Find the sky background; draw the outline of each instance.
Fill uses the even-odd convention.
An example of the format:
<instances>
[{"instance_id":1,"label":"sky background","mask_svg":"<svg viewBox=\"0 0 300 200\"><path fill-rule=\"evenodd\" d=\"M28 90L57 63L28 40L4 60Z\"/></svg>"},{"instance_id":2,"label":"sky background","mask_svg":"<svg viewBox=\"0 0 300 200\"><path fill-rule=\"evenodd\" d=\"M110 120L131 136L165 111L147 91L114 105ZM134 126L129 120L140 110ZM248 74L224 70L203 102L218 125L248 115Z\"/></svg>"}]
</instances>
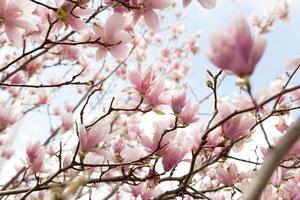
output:
<instances>
[{"instance_id":1,"label":"sky background","mask_svg":"<svg viewBox=\"0 0 300 200\"><path fill-rule=\"evenodd\" d=\"M193 0L191 4L184 11L185 15L183 23L186 25L186 31L190 33L202 30L203 32L199 40L200 48L200 54L191 58L188 63L193 66L188 77L184 81L192 88L200 99L210 92L205 84L206 76L206 68L216 72L217 70L209 61L206 56L209 46L209 35L213 32L225 27L229 24L232 18L240 12L246 17L250 17L254 12L260 16L264 16L266 11L277 0L219 0L215 9L211 10L207 10L201 7L196 0ZM288 59L296 56L300 51L300 15L299 8L300 4L299 0L293 0L291 8L291 20L287 22L276 21L274 31L266 35L267 43L267 47L264 56L257 66L255 72L251 78L251 82L254 87L267 86L276 77L281 76L284 72L283 65ZM34 142L37 140L43 140L47 128L44 124L48 124L48 117L42 114L36 113L25 119L16 127L18 134L13 147L17 156L23 153L27 142ZM221 89L221 94L228 94L240 90L235 85L236 77L227 77L225 80ZM14 162L10 161L4 165L0 178L0 183L5 182L8 176L14 174ZM211 110L206 104L200 108L204 112ZM298 75L296 81L300 80Z\"/></svg>"}]
</instances>

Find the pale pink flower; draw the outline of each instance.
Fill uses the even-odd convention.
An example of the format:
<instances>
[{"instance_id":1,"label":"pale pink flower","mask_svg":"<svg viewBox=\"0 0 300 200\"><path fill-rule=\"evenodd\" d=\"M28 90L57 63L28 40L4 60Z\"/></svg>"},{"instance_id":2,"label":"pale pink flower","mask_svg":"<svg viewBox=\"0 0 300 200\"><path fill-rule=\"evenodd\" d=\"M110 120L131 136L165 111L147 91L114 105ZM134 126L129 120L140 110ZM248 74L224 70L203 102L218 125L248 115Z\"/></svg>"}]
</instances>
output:
<instances>
[{"instance_id":1,"label":"pale pink flower","mask_svg":"<svg viewBox=\"0 0 300 200\"><path fill-rule=\"evenodd\" d=\"M286 62L284 66L285 70L285 71L293 73L291 72L294 72L300 65L300 54L298 55L294 58L290 59Z\"/></svg>"},{"instance_id":2,"label":"pale pink flower","mask_svg":"<svg viewBox=\"0 0 300 200\"><path fill-rule=\"evenodd\" d=\"M153 70L150 68L148 68L143 74L139 74L141 73L137 70L135 69L129 69L127 73L127 76L129 80L133 86L136 91L142 96L148 94L150 88L153 83Z\"/></svg>"},{"instance_id":3,"label":"pale pink flower","mask_svg":"<svg viewBox=\"0 0 300 200\"><path fill-rule=\"evenodd\" d=\"M80 134L79 138L80 144L80 151L84 153L93 152L97 152L97 146L102 142L103 142L109 131L109 127L105 126L100 125L102 124L97 124L87 131L85 129L82 124L80 127Z\"/></svg>"},{"instance_id":4,"label":"pale pink flower","mask_svg":"<svg viewBox=\"0 0 300 200\"><path fill-rule=\"evenodd\" d=\"M180 162L181 162L185 154L183 147L177 146L179 145L173 144L175 145L168 145L168 147L163 151L162 156L162 164L165 171L169 171Z\"/></svg>"},{"instance_id":5,"label":"pale pink flower","mask_svg":"<svg viewBox=\"0 0 300 200\"><path fill-rule=\"evenodd\" d=\"M30 165L31 170L34 172L39 172L42 170L43 166L44 159L45 155L45 150L43 146L42 146L40 142L37 142L33 144L29 144L26 149L27 156L27 160Z\"/></svg>"},{"instance_id":6,"label":"pale pink flower","mask_svg":"<svg viewBox=\"0 0 300 200\"><path fill-rule=\"evenodd\" d=\"M220 165L217 169L216 172L218 178L221 183L222 183L226 186L233 186L236 182L238 179L238 169L236 165L232 163L227 166Z\"/></svg>"},{"instance_id":7,"label":"pale pink flower","mask_svg":"<svg viewBox=\"0 0 300 200\"><path fill-rule=\"evenodd\" d=\"M162 104L165 104L166 102L166 96L164 92L164 80L159 78L155 80L153 84L150 88L149 92L145 95L144 103L151 107L155 108Z\"/></svg>"},{"instance_id":8,"label":"pale pink flower","mask_svg":"<svg viewBox=\"0 0 300 200\"><path fill-rule=\"evenodd\" d=\"M158 9L163 9L171 6L172 5L172 1L170 0L131 0L130 2L132 6L140 7L140 9L135 9L133 12L133 24L137 24L136 23L142 15L146 24L152 31L157 32L159 29L159 18L158 14L153 10Z\"/></svg>"},{"instance_id":9,"label":"pale pink flower","mask_svg":"<svg viewBox=\"0 0 300 200\"><path fill-rule=\"evenodd\" d=\"M144 192L145 188L144 184L142 182L141 184L135 185L128 185L128 189L127 187L122 189L124 190L123 191L130 193L131 193L132 196L136 198L142 194Z\"/></svg>"},{"instance_id":10,"label":"pale pink flower","mask_svg":"<svg viewBox=\"0 0 300 200\"><path fill-rule=\"evenodd\" d=\"M26 12L25 13L26 9L22 10L18 6L13 0L0 0L0 28L4 27L5 32L10 42L12 42L15 46L20 47L21 47L22 43L22 37L25 33L26 30L31 30L32 31L37 30L37 27L35 23L36 21L34 15L32 15L32 9L30 12Z\"/></svg>"},{"instance_id":11,"label":"pale pink flower","mask_svg":"<svg viewBox=\"0 0 300 200\"><path fill-rule=\"evenodd\" d=\"M244 114L237 115L224 122L221 126L225 139L226 138L231 140L235 140L240 138L250 133L250 130L252 126L256 123L256 118L250 114L246 113ZM219 114L221 118L224 118L233 113L236 108L230 104L228 103L222 102L219 107Z\"/></svg>"},{"instance_id":12,"label":"pale pink flower","mask_svg":"<svg viewBox=\"0 0 300 200\"><path fill-rule=\"evenodd\" d=\"M242 15L238 15L234 20L233 24L226 30L220 31L213 34L211 38L211 49L208 54L208 58L212 61L211 62L221 69L229 71L240 77L248 76L252 74L256 65L261 58L264 52L266 44L264 39L258 37L254 39L251 34L250 28L246 20Z\"/></svg>"},{"instance_id":13,"label":"pale pink flower","mask_svg":"<svg viewBox=\"0 0 300 200\"><path fill-rule=\"evenodd\" d=\"M192 104L190 101L188 101L183 108L179 116L180 122L187 125L195 122L199 120L199 117L197 116L199 108L199 104L197 102Z\"/></svg>"},{"instance_id":14,"label":"pale pink flower","mask_svg":"<svg viewBox=\"0 0 300 200\"><path fill-rule=\"evenodd\" d=\"M215 7L216 5L217 0L197 0L203 7L207 9L211 9ZM183 0L183 6L186 7L191 3L191 0Z\"/></svg>"},{"instance_id":15,"label":"pale pink flower","mask_svg":"<svg viewBox=\"0 0 300 200\"><path fill-rule=\"evenodd\" d=\"M287 0L283 0L281 1L280 1L276 8L276 14L279 19L283 21L287 21L289 19L290 5L289 1Z\"/></svg>"},{"instance_id":16,"label":"pale pink flower","mask_svg":"<svg viewBox=\"0 0 300 200\"><path fill-rule=\"evenodd\" d=\"M284 119L281 115L278 119L278 120L275 126L277 130L281 132L282 133L283 133L288 129L288 125L286 123L285 117Z\"/></svg>"},{"instance_id":17,"label":"pale pink flower","mask_svg":"<svg viewBox=\"0 0 300 200\"><path fill-rule=\"evenodd\" d=\"M75 121L74 120L73 114L71 113L64 112L63 114L62 112L60 118L62 123L61 125L64 131L65 132L69 130L73 127Z\"/></svg>"},{"instance_id":18,"label":"pale pink flower","mask_svg":"<svg viewBox=\"0 0 300 200\"><path fill-rule=\"evenodd\" d=\"M16 114L15 116L14 111L12 107L8 106L2 106L4 105L0 106L0 132L4 130L7 127L15 123L17 119Z\"/></svg>"},{"instance_id":19,"label":"pale pink flower","mask_svg":"<svg viewBox=\"0 0 300 200\"><path fill-rule=\"evenodd\" d=\"M57 0L53 0L55 1L50 1L50 6L56 7L57 11L56 12L52 11L50 15L52 19L52 21L57 20L58 20L54 25L54 30L58 31L62 29L61 28L65 27L67 29L71 25L72 29L79 33L83 33L84 31L88 31L89 29L88 25L79 18L89 16L93 13L92 9L88 8L83 8L76 6L73 2Z\"/></svg>"},{"instance_id":20,"label":"pale pink flower","mask_svg":"<svg viewBox=\"0 0 300 200\"><path fill-rule=\"evenodd\" d=\"M78 48L74 46L68 45L60 45L59 48L58 46L59 52L64 58L69 59L73 61L78 61L80 56L80 53Z\"/></svg>"},{"instance_id":21,"label":"pale pink flower","mask_svg":"<svg viewBox=\"0 0 300 200\"><path fill-rule=\"evenodd\" d=\"M24 84L25 80L26 82L26 78L24 74L25 73L20 72L18 73L17 73L10 78L10 82L13 84Z\"/></svg>"},{"instance_id":22,"label":"pale pink flower","mask_svg":"<svg viewBox=\"0 0 300 200\"><path fill-rule=\"evenodd\" d=\"M160 140L161 140L159 148L167 147L170 142L173 141L176 136L176 132L170 132L167 134L165 134L163 138L162 137L163 134L165 129L169 128L169 122L161 121L163 122L153 122L154 133L153 134L151 140L146 134L142 134L141 137L141 144L145 147L148 152L152 152L157 149ZM163 150L161 151L157 151L158 156Z\"/></svg>"},{"instance_id":23,"label":"pale pink flower","mask_svg":"<svg viewBox=\"0 0 300 200\"><path fill-rule=\"evenodd\" d=\"M171 103L172 109L175 114L179 114L182 110L186 103L186 92L183 90L180 91L176 94L172 96Z\"/></svg>"},{"instance_id":24,"label":"pale pink flower","mask_svg":"<svg viewBox=\"0 0 300 200\"><path fill-rule=\"evenodd\" d=\"M130 42L131 38L130 34L126 31L124 31L126 23L126 19L122 14L118 13L115 13L109 17L106 21L104 25L102 27L100 24L96 24L93 26L94 32L86 36L93 40L94 39L99 39L99 42L103 43L101 45L97 45L98 49L96 53L96 56L98 60L100 60L106 56L109 51L114 58L118 59L122 59L126 57L128 50L126 43Z\"/></svg>"}]
</instances>

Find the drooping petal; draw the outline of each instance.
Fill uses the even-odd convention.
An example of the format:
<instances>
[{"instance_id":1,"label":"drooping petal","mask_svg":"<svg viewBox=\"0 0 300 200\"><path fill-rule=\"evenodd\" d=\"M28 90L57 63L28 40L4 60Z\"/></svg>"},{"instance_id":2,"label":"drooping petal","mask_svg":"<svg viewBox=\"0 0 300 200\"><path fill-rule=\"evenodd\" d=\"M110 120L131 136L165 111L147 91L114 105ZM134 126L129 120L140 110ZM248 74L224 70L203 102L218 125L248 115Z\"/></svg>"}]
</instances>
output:
<instances>
[{"instance_id":1,"label":"drooping petal","mask_svg":"<svg viewBox=\"0 0 300 200\"><path fill-rule=\"evenodd\" d=\"M119 44L121 45L117 45L111 48L109 49L111 50L109 50L113 57L117 59L122 59L126 57L127 55L128 49L127 45L123 44Z\"/></svg>"},{"instance_id":2,"label":"drooping petal","mask_svg":"<svg viewBox=\"0 0 300 200\"><path fill-rule=\"evenodd\" d=\"M122 31L120 32L115 35L113 43L120 43L118 42L126 43L130 42L131 38L131 36L128 32L124 31Z\"/></svg>"},{"instance_id":3,"label":"drooping petal","mask_svg":"<svg viewBox=\"0 0 300 200\"><path fill-rule=\"evenodd\" d=\"M99 47L96 53L96 57L98 60L102 60L107 54L107 52L108 52L106 48Z\"/></svg>"},{"instance_id":4,"label":"drooping petal","mask_svg":"<svg viewBox=\"0 0 300 200\"><path fill-rule=\"evenodd\" d=\"M144 19L146 24L152 31L157 32L159 29L159 18L157 14L152 10L149 10L144 13Z\"/></svg>"}]
</instances>

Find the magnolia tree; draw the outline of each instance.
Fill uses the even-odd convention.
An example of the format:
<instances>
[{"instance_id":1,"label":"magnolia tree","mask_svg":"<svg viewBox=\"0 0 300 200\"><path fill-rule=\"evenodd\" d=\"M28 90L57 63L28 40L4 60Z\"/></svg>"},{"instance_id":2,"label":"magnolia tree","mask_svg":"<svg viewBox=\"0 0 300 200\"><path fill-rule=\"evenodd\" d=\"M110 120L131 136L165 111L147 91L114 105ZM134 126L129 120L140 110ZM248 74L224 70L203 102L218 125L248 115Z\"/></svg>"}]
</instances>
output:
<instances>
[{"instance_id":1,"label":"magnolia tree","mask_svg":"<svg viewBox=\"0 0 300 200\"><path fill-rule=\"evenodd\" d=\"M291 112L300 108L300 85L293 81L300 64L300 57L288 60L285 69L286 73L263 89L251 87L251 75L255 73L255 68L263 56L266 48L266 38L277 21L286 21L289 17L290 3L286 0L279 0L265 18L257 15L251 17L238 14L227 25L211 34L210 49L206 54L215 70L207 71L206 89L208 96L194 101L182 80L189 74L190 66L184 63L193 56L198 56L200 33L189 33L185 36L182 11L192 0L175 1L164 0L0 0L0 95L0 152L3 160L2 164L15 160L9 167L3 168L2 174L15 174L9 177L2 177L0 199L184 199L241 199L300 199L300 182L299 169L300 143L296 141L300 135L299 121L293 122ZM23 128L31 139L22 155L15 155L13 143L19 130ZM220 87L225 76L236 77L239 94L227 94L227 98L220 94ZM40 124L45 127L44 140L32 138L30 128ZM198 6L210 10L219 3L214 0L198 0ZM275 126L280 135L274 135L264 123L275 119ZM30 120L32 115L37 112L47 116L49 121ZM211 112L202 117L200 105L208 105ZM258 138L263 144L255 143Z\"/></svg>"}]
</instances>

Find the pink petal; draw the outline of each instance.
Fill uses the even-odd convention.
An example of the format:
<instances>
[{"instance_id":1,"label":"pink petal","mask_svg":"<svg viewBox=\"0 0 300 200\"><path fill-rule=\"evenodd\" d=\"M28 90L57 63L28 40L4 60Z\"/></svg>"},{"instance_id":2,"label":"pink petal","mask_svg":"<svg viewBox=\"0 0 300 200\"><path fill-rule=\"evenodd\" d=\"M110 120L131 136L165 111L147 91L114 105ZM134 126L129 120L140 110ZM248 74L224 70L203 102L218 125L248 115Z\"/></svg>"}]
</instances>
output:
<instances>
[{"instance_id":1,"label":"pink petal","mask_svg":"<svg viewBox=\"0 0 300 200\"><path fill-rule=\"evenodd\" d=\"M183 0L183 7L187 7L191 2L191 0Z\"/></svg>"},{"instance_id":2,"label":"pink petal","mask_svg":"<svg viewBox=\"0 0 300 200\"><path fill-rule=\"evenodd\" d=\"M145 2L146 7L152 9L163 9L171 6L173 2L169 0L149 0Z\"/></svg>"},{"instance_id":3,"label":"pink petal","mask_svg":"<svg viewBox=\"0 0 300 200\"><path fill-rule=\"evenodd\" d=\"M83 33L83 32L88 30L89 28L90 27L81 20L77 18L73 17L69 17L69 21L68 19L69 24L75 31L79 33Z\"/></svg>"},{"instance_id":4,"label":"pink petal","mask_svg":"<svg viewBox=\"0 0 300 200\"><path fill-rule=\"evenodd\" d=\"M131 21L132 26L136 26L135 25L138 21L141 16L141 12L137 11L134 11L133 14L132 19L132 23Z\"/></svg>"},{"instance_id":5,"label":"pink petal","mask_svg":"<svg viewBox=\"0 0 300 200\"><path fill-rule=\"evenodd\" d=\"M113 47L109 50L113 57L117 59L122 59L126 57L127 55L128 50L127 45L123 44L119 44L121 45L118 45L114 47Z\"/></svg>"},{"instance_id":6,"label":"pink petal","mask_svg":"<svg viewBox=\"0 0 300 200\"><path fill-rule=\"evenodd\" d=\"M130 82L137 87L140 87L142 80L140 73L137 70L129 69L127 75Z\"/></svg>"},{"instance_id":7,"label":"pink petal","mask_svg":"<svg viewBox=\"0 0 300 200\"><path fill-rule=\"evenodd\" d=\"M233 36L236 42L238 48L242 57L245 61L249 60L249 57L251 53L251 50L253 46L253 41L250 28L245 18L244 18L241 14L236 16L233 23L231 27L230 27L233 32Z\"/></svg>"},{"instance_id":8,"label":"pink petal","mask_svg":"<svg viewBox=\"0 0 300 200\"><path fill-rule=\"evenodd\" d=\"M15 27L5 26L5 31L8 38L10 42L11 42L18 48L20 48L22 45L22 34L20 29Z\"/></svg>"},{"instance_id":9,"label":"pink petal","mask_svg":"<svg viewBox=\"0 0 300 200\"><path fill-rule=\"evenodd\" d=\"M295 71L300 64L300 55L299 55L296 57L288 60L284 66L284 67L287 72L291 72Z\"/></svg>"},{"instance_id":10,"label":"pink petal","mask_svg":"<svg viewBox=\"0 0 300 200\"><path fill-rule=\"evenodd\" d=\"M97 60L101 60L102 59L106 56L108 51L107 50L107 49L100 47L99 47L96 53L96 56Z\"/></svg>"},{"instance_id":11,"label":"pink petal","mask_svg":"<svg viewBox=\"0 0 300 200\"><path fill-rule=\"evenodd\" d=\"M216 0L197 0L203 7L207 9L210 9L214 8L216 4Z\"/></svg>"},{"instance_id":12,"label":"pink petal","mask_svg":"<svg viewBox=\"0 0 300 200\"><path fill-rule=\"evenodd\" d=\"M144 19L146 24L152 31L157 32L159 29L159 18L157 14L152 10L149 10L144 13Z\"/></svg>"},{"instance_id":13,"label":"pink petal","mask_svg":"<svg viewBox=\"0 0 300 200\"><path fill-rule=\"evenodd\" d=\"M113 36L117 33L124 29L125 23L125 18L120 13L116 13L112 15L107 19L107 20L104 26L104 33L106 38L109 38Z\"/></svg>"},{"instance_id":14,"label":"pink petal","mask_svg":"<svg viewBox=\"0 0 300 200\"><path fill-rule=\"evenodd\" d=\"M266 43L265 39L264 39L260 37L261 38L256 38L254 42L254 44L251 52L250 59L248 65L248 66L252 66L250 67L254 68L254 66L258 63L262 56L265 50L266 44ZM253 69L252 70L253 72Z\"/></svg>"}]
</instances>

